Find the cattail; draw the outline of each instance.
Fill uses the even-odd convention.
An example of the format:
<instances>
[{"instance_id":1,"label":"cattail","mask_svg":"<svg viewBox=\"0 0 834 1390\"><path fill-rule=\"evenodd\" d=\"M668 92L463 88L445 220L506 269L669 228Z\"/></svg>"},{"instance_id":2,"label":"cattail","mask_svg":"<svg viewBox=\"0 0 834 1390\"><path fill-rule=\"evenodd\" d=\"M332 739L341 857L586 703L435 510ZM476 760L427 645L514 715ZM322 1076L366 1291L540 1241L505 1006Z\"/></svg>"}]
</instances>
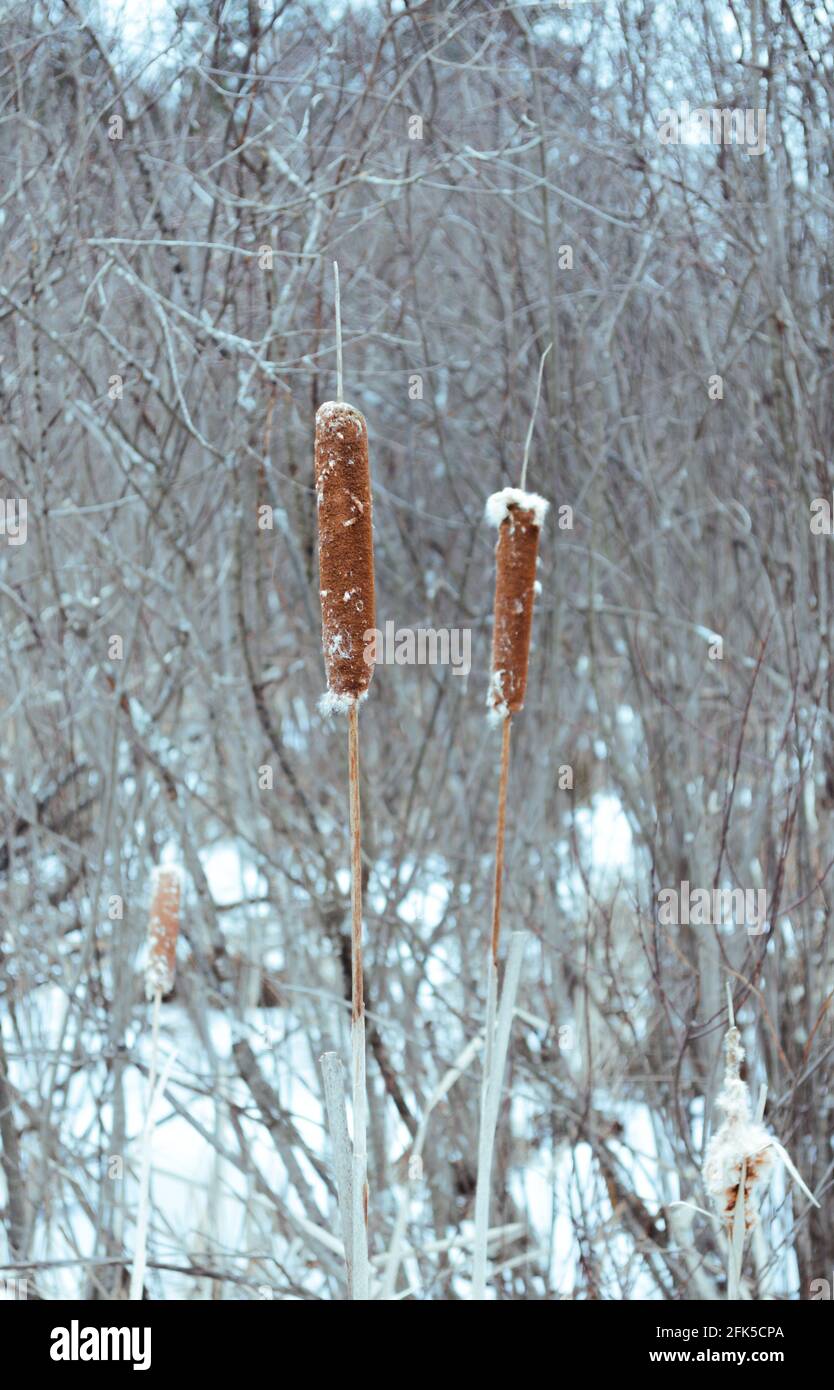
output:
<instances>
[{"instance_id":1,"label":"cattail","mask_svg":"<svg viewBox=\"0 0 834 1390\"><path fill-rule=\"evenodd\" d=\"M498 974L512 716L523 708L529 659L539 534L549 504L542 497L509 487L487 499L486 519L498 529L491 680L487 700L490 721L502 724L491 936L487 967L487 1001L475 1213L472 1298L477 1301L485 1299L491 1171L500 1095L515 997L518 987L525 934L513 932L513 948L505 977L500 1009L498 1003ZM502 1014L507 1021L503 1029L498 1025Z\"/></svg>"},{"instance_id":2,"label":"cattail","mask_svg":"<svg viewBox=\"0 0 834 1390\"><path fill-rule=\"evenodd\" d=\"M342 346L338 267L334 262L338 400L324 403L316 412L314 466L318 521L320 586L323 644L328 688L319 705L324 713L348 713L348 770L351 873L351 1019L353 1136L350 1193L339 1183L350 1298L361 1302L369 1298L366 1057L362 948L362 888L358 705L366 697L374 667L367 659L366 631L375 627L375 611L372 508L367 425L360 411L342 400ZM337 1154L341 1143L338 1133L331 1134ZM343 1209L349 1199L350 1211Z\"/></svg>"},{"instance_id":3,"label":"cattail","mask_svg":"<svg viewBox=\"0 0 834 1390\"><path fill-rule=\"evenodd\" d=\"M704 1170L706 1187L722 1216L731 1228L735 1217L743 1178L743 1207L745 1230L751 1230L757 1219L755 1196L768 1183L772 1168L772 1137L761 1123L754 1118L747 1084L740 1078L740 1066L744 1056L738 1028L732 1025L725 1037L725 1073L723 1087L716 1099L726 1118L712 1136L706 1152Z\"/></svg>"},{"instance_id":4,"label":"cattail","mask_svg":"<svg viewBox=\"0 0 834 1390\"><path fill-rule=\"evenodd\" d=\"M161 998L170 993L174 986L181 892L181 875L177 866L160 866L156 873L148 926L148 954L145 975L145 992L148 1000L153 1001L158 992Z\"/></svg>"},{"instance_id":5,"label":"cattail","mask_svg":"<svg viewBox=\"0 0 834 1390\"><path fill-rule=\"evenodd\" d=\"M724 1111L724 1119L712 1136L706 1150L703 1172L705 1185L726 1226L728 1241L728 1299L738 1299L740 1293L744 1237L757 1223L759 1202L771 1179L777 1163L781 1163L802 1191L816 1207L820 1205L804 1182L783 1146L762 1123L767 1087L762 1087L755 1116L747 1083L741 1078L740 1069L745 1054L735 1022L731 992L727 986L729 1025L725 1038L725 1070L722 1089L715 1102Z\"/></svg>"},{"instance_id":6,"label":"cattail","mask_svg":"<svg viewBox=\"0 0 834 1390\"><path fill-rule=\"evenodd\" d=\"M536 575L539 535L549 504L544 498L513 488L507 488L490 496L486 505L486 520L498 529L491 677L487 701L491 719L500 722L523 709L527 681L534 601L537 585Z\"/></svg>"},{"instance_id":7,"label":"cattail","mask_svg":"<svg viewBox=\"0 0 834 1390\"><path fill-rule=\"evenodd\" d=\"M525 698L531 638L539 536L549 504L543 497L524 491L530 443L548 346L540 361L536 399L526 440L519 488L506 488L488 498L485 515L488 522L498 529L491 675L487 700L490 721L502 725L491 935L487 964L487 999L478 1150L472 1292L473 1300L485 1299L491 1172L501 1090L517 989L526 934L514 932L499 1007L498 998L498 974L512 716L522 710Z\"/></svg>"},{"instance_id":8,"label":"cattail","mask_svg":"<svg viewBox=\"0 0 834 1390\"><path fill-rule=\"evenodd\" d=\"M315 481L318 517L320 590L323 645L328 689L320 704L325 712L347 711L352 704L366 696L374 665L366 661L367 644L364 633L375 627L375 607L372 508L367 425L361 412L345 402L329 401L318 407L315 429Z\"/></svg>"}]
</instances>

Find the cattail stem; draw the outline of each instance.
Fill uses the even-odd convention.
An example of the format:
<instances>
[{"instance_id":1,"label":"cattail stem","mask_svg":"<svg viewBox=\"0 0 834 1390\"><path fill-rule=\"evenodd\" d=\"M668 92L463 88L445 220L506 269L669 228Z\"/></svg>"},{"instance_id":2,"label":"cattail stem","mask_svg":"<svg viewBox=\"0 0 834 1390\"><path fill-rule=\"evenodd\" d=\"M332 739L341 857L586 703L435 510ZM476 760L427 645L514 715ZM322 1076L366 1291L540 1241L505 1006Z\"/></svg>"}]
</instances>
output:
<instances>
[{"instance_id":1,"label":"cattail stem","mask_svg":"<svg viewBox=\"0 0 834 1390\"><path fill-rule=\"evenodd\" d=\"M491 953L493 964L497 969L501 919L504 867L507 796L509 771L511 718L509 714L502 722L502 740L499 781L494 885L491 939Z\"/></svg>"},{"instance_id":2,"label":"cattail stem","mask_svg":"<svg viewBox=\"0 0 834 1390\"><path fill-rule=\"evenodd\" d=\"M161 987L156 987L153 1000L151 1054L140 1167L140 1179L134 1254L129 1295L130 1301L142 1301L146 1262L147 1233L149 1214L149 1197L151 1154L153 1133L153 1116L158 1054L160 1010L162 993Z\"/></svg>"},{"instance_id":3,"label":"cattail stem","mask_svg":"<svg viewBox=\"0 0 834 1390\"><path fill-rule=\"evenodd\" d=\"M354 1021L364 1014L362 959L362 893L361 870L361 820L359 772L358 706L355 701L349 709L348 718L349 805L351 854L352 967L352 1017Z\"/></svg>"},{"instance_id":4,"label":"cattail stem","mask_svg":"<svg viewBox=\"0 0 834 1390\"><path fill-rule=\"evenodd\" d=\"M364 993L363 988L362 941L361 820L359 770L358 707L355 701L348 710L348 740L351 876L352 1072L353 1131L352 1216L352 1298L357 1301L366 1301L369 1296L368 1248L367 1120Z\"/></svg>"},{"instance_id":5,"label":"cattail stem","mask_svg":"<svg viewBox=\"0 0 834 1390\"><path fill-rule=\"evenodd\" d=\"M473 1265L473 1299L480 1302L485 1299L488 1231L492 1159L498 1112L498 1099L503 1078L504 1058L496 1054L498 967L505 850L507 797L509 773L511 717L508 713L502 722L502 740L500 762L492 923L487 969L487 998L478 1154ZM507 995L508 981L506 977L502 1006Z\"/></svg>"}]
</instances>

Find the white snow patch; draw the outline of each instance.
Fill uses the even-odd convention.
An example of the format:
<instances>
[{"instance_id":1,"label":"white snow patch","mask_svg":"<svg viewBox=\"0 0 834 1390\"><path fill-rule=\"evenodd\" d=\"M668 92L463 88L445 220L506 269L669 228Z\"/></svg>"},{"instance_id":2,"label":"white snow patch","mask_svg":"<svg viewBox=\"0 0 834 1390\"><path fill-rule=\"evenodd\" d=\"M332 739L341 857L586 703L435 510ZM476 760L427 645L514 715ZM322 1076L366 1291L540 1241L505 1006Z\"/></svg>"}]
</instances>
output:
<instances>
[{"instance_id":1,"label":"white snow patch","mask_svg":"<svg viewBox=\"0 0 834 1390\"><path fill-rule=\"evenodd\" d=\"M493 727L497 726L511 714L504 699L503 686L504 670L495 670L491 676L487 696L488 721Z\"/></svg>"},{"instance_id":2,"label":"white snow patch","mask_svg":"<svg viewBox=\"0 0 834 1390\"><path fill-rule=\"evenodd\" d=\"M339 693L328 689L320 698L318 702L318 708L320 713L325 716L330 716L341 713L348 713L353 704L359 703L367 698L368 690L361 692L358 697L348 693Z\"/></svg>"},{"instance_id":3,"label":"white snow patch","mask_svg":"<svg viewBox=\"0 0 834 1390\"><path fill-rule=\"evenodd\" d=\"M336 416L352 416L361 433L365 423L362 413L354 406L346 402L328 401L321 404L316 413L316 425L325 424Z\"/></svg>"},{"instance_id":4,"label":"white snow patch","mask_svg":"<svg viewBox=\"0 0 834 1390\"><path fill-rule=\"evenodd\" d=\"M576 821L590 847L592 860L595 867L608 870L622 870L633 866L634 845L630 823L619 799L614 795L602 793L595 796L590 807L581 807L576 814Z\"/></svg>"},{"instance_id":5,"label":"white snow patch","mask_svg":"<svg viewBox=\"0 0 834 1390\"><path fill-rule=\"evenodd\" d=\"M509 515L511 506L522 510L532 512L534 526L541 528L550 505L547 500L536 494L525 492L517 488L508 487L499 492L492 494L487 500L485 510L485 518L490 525L498 528Z\"/></svg>"},{"instance_id":6,"label":"white snow patch","mask_svg":"<svg viewBox=\"0 0 834 1390\"><path fill-rule=\"evenodd\" d=\"M218 906L227 906L261 895L265 890L265 882L257 866L245 858L238 843L233 838L226 838L199 850L199 856L206 878L213 903ZM165 862L164 867L169 868L169 864Z\"/></svg>"}]
</instances>

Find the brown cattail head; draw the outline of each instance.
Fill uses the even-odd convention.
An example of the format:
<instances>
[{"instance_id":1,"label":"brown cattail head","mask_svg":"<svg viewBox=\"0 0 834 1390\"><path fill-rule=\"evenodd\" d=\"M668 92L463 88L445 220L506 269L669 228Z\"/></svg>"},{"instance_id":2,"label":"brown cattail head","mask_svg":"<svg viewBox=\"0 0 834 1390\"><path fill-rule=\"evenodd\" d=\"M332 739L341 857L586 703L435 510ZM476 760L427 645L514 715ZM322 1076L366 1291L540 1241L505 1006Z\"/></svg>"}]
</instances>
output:
<instances>
[{"instance_id":1,"label":"brown cattail head","mask_svg":"<svg viewBox=\"0 0 834 1390\"><path fill-rule=\"evenodd\" d=\"M343 402L325 402L317 410L315 436L315 479L318 519L320 588L323 645L328 689L320 704L324 713L344 711L367 694L374 667L365 655L373 650L364 635L375 626L375 608L372 507L367 428L364 417L355 407Z\"/></svg>"},{"instance_id":2,"label":"brown cattail head","mask_svg":"<svg viewBox=\"0 0 834 1390\"><path fill-rule=\"evenodd\" d=\"M157 991L163 996L171 992L174 984L181 895L181 875L177 866L159 866L156 873L148 926L148 955L145 974L145 989L147 998L152 1001Z\"/></svg>"},{"instance_id":3,"label":"brown cattail head","mask_svg":"<svg viewBox=\"0 0 834 1390\"><path fill-rule=\"evenodd\" d=\"M490 716L496 723L523 709L526 687L531 635L539 535L549 504L541 497L511 487L489 497L486 507L486 520L498 529L491 680L487 700Z\"/></svg>"}]
</instances>

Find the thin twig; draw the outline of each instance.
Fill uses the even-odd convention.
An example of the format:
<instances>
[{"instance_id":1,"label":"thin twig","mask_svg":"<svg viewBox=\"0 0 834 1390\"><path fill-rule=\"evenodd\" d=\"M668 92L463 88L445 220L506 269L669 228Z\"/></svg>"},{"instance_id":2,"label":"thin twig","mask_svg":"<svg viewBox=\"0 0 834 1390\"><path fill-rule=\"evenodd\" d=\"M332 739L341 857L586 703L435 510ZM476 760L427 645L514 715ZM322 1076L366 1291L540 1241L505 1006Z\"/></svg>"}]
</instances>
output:
<instances>
[{"instance_id":1,"label":"thin twig","mask_svg":"<svg viewBox=\"0 0 834 1390\"><path fill-rule=\"evenodd\" d=\"M553 345L552 341L545 350L540 360L535 401L528 428L524 450L520 485L522 492L525 487L531 441L540 398L544 366L547 357Z\"/></svg>"},{"instance_id":2,"label":"thin twig","mask_svg":"<svg viewBox=\"0 0 834 1390\"><path fill-rule=\"evenodd\" d=\"M343 367L340 286L338 262L334 261L333 265L335 286L336 349L337 355L337 390L336 397L337 401L343 401Z\"/></svg>"}]
</instances>

